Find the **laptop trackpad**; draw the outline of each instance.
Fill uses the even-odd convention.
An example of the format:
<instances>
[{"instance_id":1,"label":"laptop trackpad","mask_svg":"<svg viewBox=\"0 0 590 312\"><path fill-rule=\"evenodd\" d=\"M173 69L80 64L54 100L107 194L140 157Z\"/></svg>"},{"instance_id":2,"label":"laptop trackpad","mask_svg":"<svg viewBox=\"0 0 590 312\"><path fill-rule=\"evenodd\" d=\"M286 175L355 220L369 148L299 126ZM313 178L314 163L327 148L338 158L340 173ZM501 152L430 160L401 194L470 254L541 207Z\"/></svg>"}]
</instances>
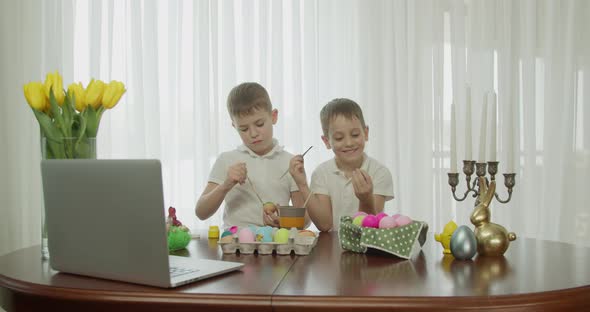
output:
<instances>
[{"instance_id":1,"label":"laptop trackpad","mask_svg":"<svg viewBox=\"0 0 590 312\"><path fill-rule=\"evenodd\" d=\"M176 272L176 276L171 276L171 280L172 284L182 284L203 279L225 273L240 269L245 264L241 263L218 260L199 259L175 256L169 256L170 268Z\"/></svg>"}]
</instances>

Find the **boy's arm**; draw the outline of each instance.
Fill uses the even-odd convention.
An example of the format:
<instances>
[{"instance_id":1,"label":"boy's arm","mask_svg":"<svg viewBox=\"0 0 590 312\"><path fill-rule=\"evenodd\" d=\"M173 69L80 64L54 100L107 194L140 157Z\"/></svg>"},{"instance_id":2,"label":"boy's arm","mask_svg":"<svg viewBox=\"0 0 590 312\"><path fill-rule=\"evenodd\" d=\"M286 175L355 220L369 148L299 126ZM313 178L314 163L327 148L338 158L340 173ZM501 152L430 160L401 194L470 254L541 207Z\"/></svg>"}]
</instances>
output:
<instances>
[{"instance_id":1,"label":"boy's arm","mask_svg":"<svg viewBox=\"0 0 590 312\"><path fill-rule=\"evenodd\" d=\"M228 188L222 184L217 184L209 181L206 187L196 204L195 211L197 216L200 220L204 220L210 217L217 211L224 199L226 195L232 188Z\"/></svg>"},{"instance_id":2,"label":"boy's arm","mask_svg":"<svg viewBox=\"0 0 590 312\"><path fill-rule=\"evenodd\" d=\"M227 171L227 175L224 182L220 184L209 182L198 201L195 208L195 213L199 219L204 220L213 215L217 210L225 198L228 192L237 184L244 184L247 176L246 164L242 162L238 162L229 167ZM212 170L215 171L218 165L217 161Z\"/></svg>"},{"instance_id":3,"label":"boy's arm","mask_svg":"<svg viewBox=\"0 0 590 312\"><path fill-rule=\"evenodd\" d=\"M372 199L370 206L365 206L366 203L359 201L359 211L361 211L372 214L376 215L384 210L385 197L381 195L373 194Z\"/></svg>"},{"instance_id":4,"label":"boy's arm","mask_svg":"<svg viewBox=\"0 0 590 312\"><path fill-rule=\"evenodd\" d=\"M326 195L320 194L312 194L306 206L307 209L306 216L309 215L309 217L319 230L324 232L329 231L333 228L332 215L332 210L330 197ZM305 185L298 185L300 192L304 198L308 197L311 191L306 183Z\"/></svg>"},{"instance_id":5,"label":"boy's arm","mask_svg":"<svg viewBox=\"0 0 590 312\"><path fill-rule=\"evenodd\" d=\"M304 165L303 155L296 155L290 160L289 171L299 189L299 197L297 201L301 201L301 205L297 205L302 207L308 197L309 199L306 205L306 228L309 224L309 217L320 231L327 231L331 230L333 226L331 201L329 196L320 194L313 194L310 196L311 191L308 185ZM296 201L292 201L296 205ZM312 181L314 178L312 175Z\"/></svg>"},{"instance_id":6,"label":"boy's arm","mask_svg":"<svg viewBox=\"0 0 590 312\"><path fill-rule=\"evenodd\" d=\"M383 211L384 207L385 197L381 195L377 195L373 193L373 183L371 177L364 171L360 169L356 169L352 175L352 182L355 194L359 200L359 211L374 215L379 213Z\"/></svg>"}]
</instances>

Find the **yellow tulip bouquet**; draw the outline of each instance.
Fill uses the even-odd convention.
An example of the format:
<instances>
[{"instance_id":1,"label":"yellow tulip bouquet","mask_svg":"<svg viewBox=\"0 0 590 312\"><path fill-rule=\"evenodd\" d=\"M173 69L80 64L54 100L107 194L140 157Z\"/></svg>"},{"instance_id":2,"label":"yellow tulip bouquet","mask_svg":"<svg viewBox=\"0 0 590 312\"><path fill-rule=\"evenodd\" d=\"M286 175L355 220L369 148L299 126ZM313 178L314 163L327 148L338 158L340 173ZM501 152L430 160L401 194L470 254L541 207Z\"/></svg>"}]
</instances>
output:
<instances>
[{"instance_id":1,"label":"yellow tulip bouquet","mask_svg":"<svg viewBox=\"0 0 590 312\"><path fill-rule=\"evenodd\" d=\"M44 151L44 158L96 158L96 151L94 146L101 118L105 110L111 109L115 106L126 91L124 83L113 80L107 84L100 80L92 79L85 89L81 83L71 83L66 91L62 88L62 76L57 72L47 74L45 83L35 81L24 84L24 95L40 125L41 135L45 142Z\"/></svg>"}]
</instances>

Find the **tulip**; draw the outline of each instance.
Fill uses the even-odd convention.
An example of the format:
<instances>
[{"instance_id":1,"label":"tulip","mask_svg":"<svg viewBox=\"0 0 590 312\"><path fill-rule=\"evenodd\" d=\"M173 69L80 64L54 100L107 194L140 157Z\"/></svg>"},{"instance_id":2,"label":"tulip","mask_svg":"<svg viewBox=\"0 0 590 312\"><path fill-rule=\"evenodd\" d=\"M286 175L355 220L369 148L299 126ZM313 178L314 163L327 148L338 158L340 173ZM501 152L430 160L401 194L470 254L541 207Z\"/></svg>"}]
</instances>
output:
<instances>
[{"instance_id":1,"label":"tulip","mask_svg":"<svg viewBox=\"0 0 590 312\"><path fill-rule=\"evenodd\" d=\"M121 97L126 91L125 87L123 83L115 80L113 80L105 87L103 96L102 100L102 104L105 108L110 109L114 107L117 104Z\"/></svg>"},{"instance_id":2,"label":"tulip","mask_svg":"<svg viewBox=\"0 0 590 312\"><path fill-rule=\"evenodd\" d=\"M86 90L86 103L89 105L93 106L94 109L98 109L98 108L101 104L104 92L105 87L105 83L104 82L100 80L96 80L92 79L88 86Z\"/></svg>"},{"instance_id":3,"label":"tulip","mask_svg":"<svg viewBox=\"0 0 590 312\"><path fill-rule=\"evenodd\" d=\"M49 73L46 75L45 88L45 94L48 100L51 88L52 89L58 105L60 106L63 104L65 96L63 89L62 78L58 71L53 72L55 73Z\"/></svg>"},{"instance_id":4,"label":"tulip","mask_svg":"<svg viewBox=\"0 0 590 312\"><path fill-rule=\"evenodd\" d=\"M69 96L74 95L75 99L75 107L77 111L82 112L86 108L88 104L86 102L86 91L83 86L81 82L78 83L74 83L70 84L68 88L68 93L71 95Z\"/></svg>"},{"instance_id":5,"label":"tulip","mask_svg":"<svg viewBox=\"0 0 590 312\"><path fill-rule=\"evenodd\" d=\"M24 88L24 94L27 101L30 106L34 109L38 111L42 112L46 111L49 107L49 103L45 94L45 89L44 85L40 82L31 82L24 85L23 90Z\"/></svg>"}]
</instances>

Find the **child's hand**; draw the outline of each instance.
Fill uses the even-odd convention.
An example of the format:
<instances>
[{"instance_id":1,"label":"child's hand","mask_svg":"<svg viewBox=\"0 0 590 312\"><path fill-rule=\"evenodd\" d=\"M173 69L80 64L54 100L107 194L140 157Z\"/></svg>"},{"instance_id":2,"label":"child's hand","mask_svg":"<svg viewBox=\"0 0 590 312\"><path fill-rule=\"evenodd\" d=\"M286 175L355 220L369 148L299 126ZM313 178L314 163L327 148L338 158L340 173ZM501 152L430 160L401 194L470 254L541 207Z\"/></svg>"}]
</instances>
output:
<instances>
[{"instance_id":1,"label":"child's hand","mask_svg":"<svg viewBox=\"0 0 590 312\"><path fill-rule=\"evenodd\" d=\"M354 191L356 196L360 201L364 201L371 200L373 195L373 186L371 177L364 171L360 169L355 169L352 173L351 179Z\"/></svg>"},{"instance_id":2,"label":"child's hand","mask_svg":"<svg viewBox=\"0 0 590 312\"><path fill-rule=\"evenodd\" d=\"M290 160L289 171L294 180L298 186L305 185L307 184L306 174L304 166L304 160L302 155L296 155Z\"/></svg>"},{"instance_id":3,"label":"child's hand","mask_svg":"<svg viewBox=\"0 0 590 312\"><path fill-rule=\"evenodd\" d=\"M242 162L241 163L237 163L229 167L226 179L223 184L230 188L231 188L237 184L244 184L246 180L247 176L247 171L246 164Z\"/></svg>"},{"instance_id":4,"label":"child's hand","mask_svg":"<svg viewBox=\"0 0 590 312\"><path fill-rule=\"evenodd\" d=\"M276 212L276 210L273 211L269 213L270 212L264 209L262 211L262 219L264 223L264 225L269 225L273 227L279 227L279 217Z\"/></svg>"}]
</instances>

